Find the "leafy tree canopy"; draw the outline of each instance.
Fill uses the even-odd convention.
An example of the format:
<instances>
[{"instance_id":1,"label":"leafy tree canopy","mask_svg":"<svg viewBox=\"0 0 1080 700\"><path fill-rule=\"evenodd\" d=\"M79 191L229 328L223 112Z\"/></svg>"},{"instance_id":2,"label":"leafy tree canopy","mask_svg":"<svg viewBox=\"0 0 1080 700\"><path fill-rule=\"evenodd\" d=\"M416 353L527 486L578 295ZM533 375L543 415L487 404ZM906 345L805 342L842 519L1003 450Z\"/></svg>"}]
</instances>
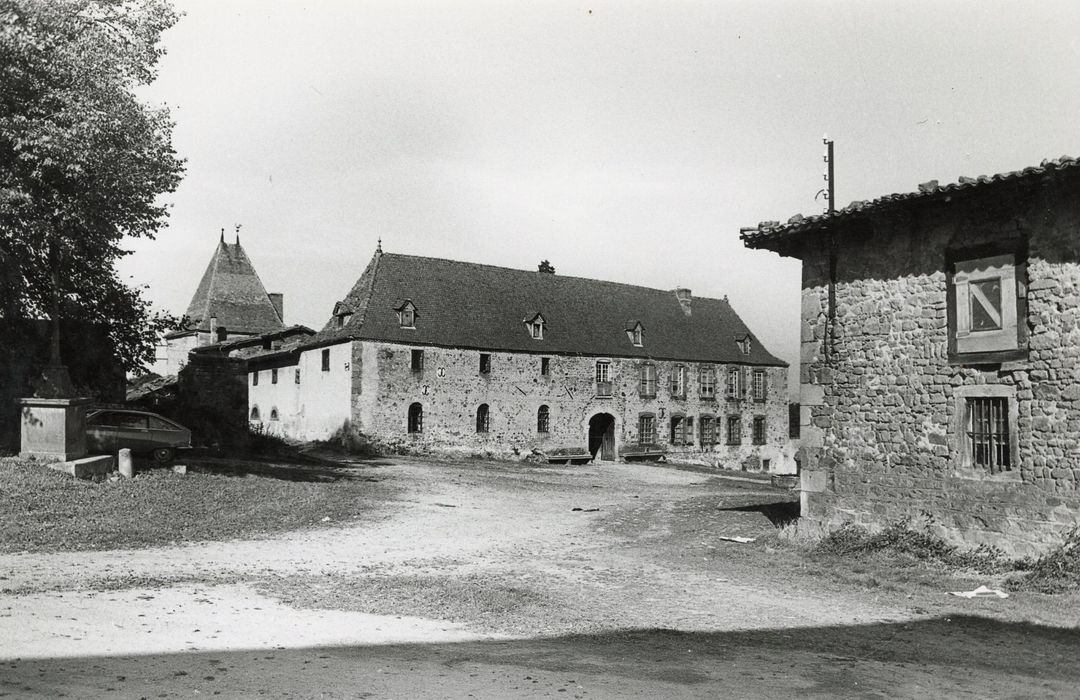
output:
<instances>
[{"instance_id":1,"label":"leafy tree canopy","mask_svg":"<svg viewBox=\"0 0 1080 700\"><path fill-rule=\"evenodd\" d=\"M53 317L55 293L59 291L59 315L106 325L119 358L127 370L138 370L152 359L156 333L174 325L176 320L153 312L138 290L125 285L117 276L115 262L128 252L121 247L123 237L152 237L166 221L168 210L160 197L176 189L184 168L170 144L173 124L167 108L147 105L136 97L138 87L154 81L157 62L163 54L160 35L177 21L177 15L166 0L0 0L0 317Z\"/></svg>"}]
</instances>

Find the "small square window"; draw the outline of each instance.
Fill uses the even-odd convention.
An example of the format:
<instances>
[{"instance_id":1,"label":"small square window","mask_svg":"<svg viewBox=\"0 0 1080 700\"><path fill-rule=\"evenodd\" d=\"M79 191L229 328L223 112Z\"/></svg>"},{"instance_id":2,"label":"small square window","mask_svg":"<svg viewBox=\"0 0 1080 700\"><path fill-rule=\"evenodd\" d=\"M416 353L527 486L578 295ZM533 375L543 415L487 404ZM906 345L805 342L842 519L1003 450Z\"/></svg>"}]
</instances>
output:
<instances>
[{"instance_id":1,"label":"small square window","mask_svg":"<svg viewBox=\"0 0 1080 700\"><path fill-rule=\"evenodd\" d=\"M301 372L299 368L294 369L294 383L298 385L301 383Z\"/></svg>"},{"instance_id":2,"label":"small square window","mask_svg":"<svg viewBox=\"0 0 1080 700\"><path fill-rule=\"evenodd\" d=\"M966 399L966 423L967 445L971 466L986 470L991 474L1012 471L1011 448L1011 438L1009 428L1009 412L1008 399L1004 397L973 397Z\"/></svg>"},{"instance_id":3,"label":"small square window","mask_svg":"<svg viewBox=\"0 0 1080 700\"><path fill-rule=\"evenodd\" d=\"M481 353L479 357L479 373L486 375L491 373L491 353Z\"/></svg>"},{"instance_id":4,"label":"small square window","mask_svg":"<svg viewBox=\"0 0 1080 700\"><path fill-rule=\"evenodd\" d=\"M543 376L550 376L550 358L542 357L541 359L540 374Z\"/></svg>"},{"instance_id":5,"label":"small square window","mask_svg":"<svg viewBox=\"0 0 1080 700\"><path fill-rule=\"evenodd\" d=\"M321 357L321 370L325 372L330 371L330 349L328 348L322 350Z\"/></svg>"},{"instance_id":6,"label":"small square window","mask_svg":"<svg viewBox=\"0 0 1080 700\"><path fill-rule=\"evenodd\" d=\"M420 349L413 349L411 352L411 371L421 371L424 367L424 350Z\"/></svg>"}]
</instances>

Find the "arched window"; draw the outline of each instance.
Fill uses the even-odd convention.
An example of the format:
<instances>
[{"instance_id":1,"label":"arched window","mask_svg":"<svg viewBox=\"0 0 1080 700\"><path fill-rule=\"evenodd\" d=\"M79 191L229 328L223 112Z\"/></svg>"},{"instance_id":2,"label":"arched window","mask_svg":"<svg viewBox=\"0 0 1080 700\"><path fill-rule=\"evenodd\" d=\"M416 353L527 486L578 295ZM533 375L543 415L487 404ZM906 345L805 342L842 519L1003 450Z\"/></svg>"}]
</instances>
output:
<instances>
[{"instance_id":1,"label":"arched window","mask_svg":"<svg viewBox=\"0 0 1080 700\"><path fill-rule=\"evenodd\" d=\"M259 410L257 404L251 408L250 417L250 421L260 421L260 415Z\"/></svg>"},{"instance_id":2,"label":"arched window","mask_svg":"<svg viewBox=\"0 0 1080 700\"><path fill-rule=\"evenodd\" d=\"M423 409L421 404L417 402L410 405L408 411L407 427L408 433L413 434L421 433L423 430Z\"/></svg>"},{"instance_id":3,"label":"arched window","mask_svg":"<svg viewBox=\"0 0 1080 700\"><path fill-rule=\"evenodd\" d=\"M539 407L537 414L537 433L549 433L549 408L546 404Z\"/></svg>"},{"instance_id":4,"label":"arched window","mask_svg":"<svg viewBox=\"0 0 1080 700\"><path fill-rule=\"evenodd\" d=\"M272 407L270 414L270 420L275 421L279 420L278 408Z\"/></svg>"},{"instance_id":5,"label":"arched window","mask_svg":"<svg viewBox=\"0 0 1080 700\"><path fill-rule=\"evenodd\" d=\"M482 404L477 408L476 419L476 433L485 433L489 432L490 424L489 408L488 404Z\"/></svg>"}]
</instances>

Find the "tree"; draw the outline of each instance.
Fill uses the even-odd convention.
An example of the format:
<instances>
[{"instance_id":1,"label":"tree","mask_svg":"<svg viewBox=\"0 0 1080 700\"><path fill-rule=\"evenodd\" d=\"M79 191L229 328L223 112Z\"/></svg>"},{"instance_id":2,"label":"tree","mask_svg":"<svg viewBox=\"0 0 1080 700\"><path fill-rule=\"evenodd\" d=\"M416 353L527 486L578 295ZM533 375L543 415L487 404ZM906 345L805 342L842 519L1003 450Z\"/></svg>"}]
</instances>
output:
<instances>
[{"instance_id":1,"label":"tree","mask_svg":"<svg viewBox=\"0 0 1080 700\"><path fill-rule=\"evenodd\" d=\"M551 265L549 261L545 259L540 262L538 266L538 272L548 274L555 274L555 268Z\"/></svg>"},{"instance_id":2,"label":"tree","mask_svg":"<svg viewBox=\"0 0 1080 700\"><path fill-rule=\"evenodd\" d=\"M166 0L0 0L0 315L7 320L48 317L54 324L52 365L59 361L59 320L64 317L105 325L123 368L136 372L152 359L157 332L176 323L171 317L154 313L139 291L119 280L114 263L127 252L120 246L125 236L152 238L165 222L168 211L160 196L176 189L184 168L171 146L172 122L167 108L148 106L136 97L136 89L155 80L157 62L163 54L160 37L178 18Z\"/></svg>"}]
</instances>

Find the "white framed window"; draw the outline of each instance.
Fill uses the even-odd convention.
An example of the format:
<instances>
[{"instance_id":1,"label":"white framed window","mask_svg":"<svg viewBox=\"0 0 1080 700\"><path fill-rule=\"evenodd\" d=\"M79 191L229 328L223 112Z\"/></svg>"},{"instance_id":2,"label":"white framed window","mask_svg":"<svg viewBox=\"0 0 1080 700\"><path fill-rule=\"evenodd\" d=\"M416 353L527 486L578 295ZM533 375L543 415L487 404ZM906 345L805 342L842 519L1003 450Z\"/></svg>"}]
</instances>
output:
<instances>
[{"instance_id":1,"label":"white framed window","mask_svg":"<svg viewBox=\"0 0 1080 700\"><path fill-rule=\"evenodd\" d=\"M953 291L953 310L955 349L956 354L965 354L1014 350L1018 349L1018 318L1016 257L1013 253L954 262L951 280Z\"/></svg>"},{"instance_id":2,"label":"white framed window","mask_svg":"<svg viewBox=\"0 0 1080 700\"><path fill-rule=\"evenodd\" d=\"M546 322L542 315L538 313L530 320L526 320L525 324L530 334L530 337L535 340L543 340Z\"/></svg>"},{"instance_id":3,"label":"white framed window","mask_svg":"<svg viewBox=\"0 0 1080 700\"><path fill-rule=\"evenodd\" d=\"M742 389L742 373L741 368L728 368L727 379L727 397L735 401L741 397Z\"/></svg>"},{"instance_id":4,"label":"white framed window","mask_svg":"<svg viewBox=\"0 0 1080 700\"><path fill-rule=\"evenodd\" d=\"M708 365L699 366L699 394L702 399L710 399L715 398L716 380L715 372L713 367Z\"/></svg>"},{"instance_id":5,"label":"white framed window","mask_svg":"<svg viewBox=\"0 0 1080 700\"><path fill-rule=\"evenodd\" d=\"M406 301L403 305L396 310L398 315L399 327L405 329L415 329L415 323L417 314L415 305L410 301Z\"/></svg>"},{"instance_id":6,"label":"white framed window","mask_svg":"<svg viewBox=\"0 0 1080 700\"><path fill-rule=\"evenodd\" d=\"M675 365L672 369L670 389L672 397L685 397L686 391L686 367L683 365Z\"/></svg>"},{"instance_id":7,"label":"white framed window","mask_svg":"<svg viewBox=\"0 0 1080 700\"><path fill-rule=\"evenodd\" d=\"M596 362L595 369L596 395L599 397L611 397L613 388L610 378L610 361L604 360Z\"/></svg>"},{"instance_id":8,"label":"white framed window","mask_svg":"<svg viewBox=\"0 0 1080 700\"><path fill-rule=\"evenodd\" d=\"M650 362L646 362L641 365L639 371L639 395L643 398L654 398L656 395L657 382L656 375L656 366Z\"/></svg>"},{"instance_id":9,"label":"white framed window","mask_svg":"<svg viewBox=\"0 0 1080 700\"><path fill-rule=\"evenodd\" d=\"M766 372L763 370L754 370L752 374L752 395L755 402L764 402L766 399Z\"/></svg>"}]
</instances>

